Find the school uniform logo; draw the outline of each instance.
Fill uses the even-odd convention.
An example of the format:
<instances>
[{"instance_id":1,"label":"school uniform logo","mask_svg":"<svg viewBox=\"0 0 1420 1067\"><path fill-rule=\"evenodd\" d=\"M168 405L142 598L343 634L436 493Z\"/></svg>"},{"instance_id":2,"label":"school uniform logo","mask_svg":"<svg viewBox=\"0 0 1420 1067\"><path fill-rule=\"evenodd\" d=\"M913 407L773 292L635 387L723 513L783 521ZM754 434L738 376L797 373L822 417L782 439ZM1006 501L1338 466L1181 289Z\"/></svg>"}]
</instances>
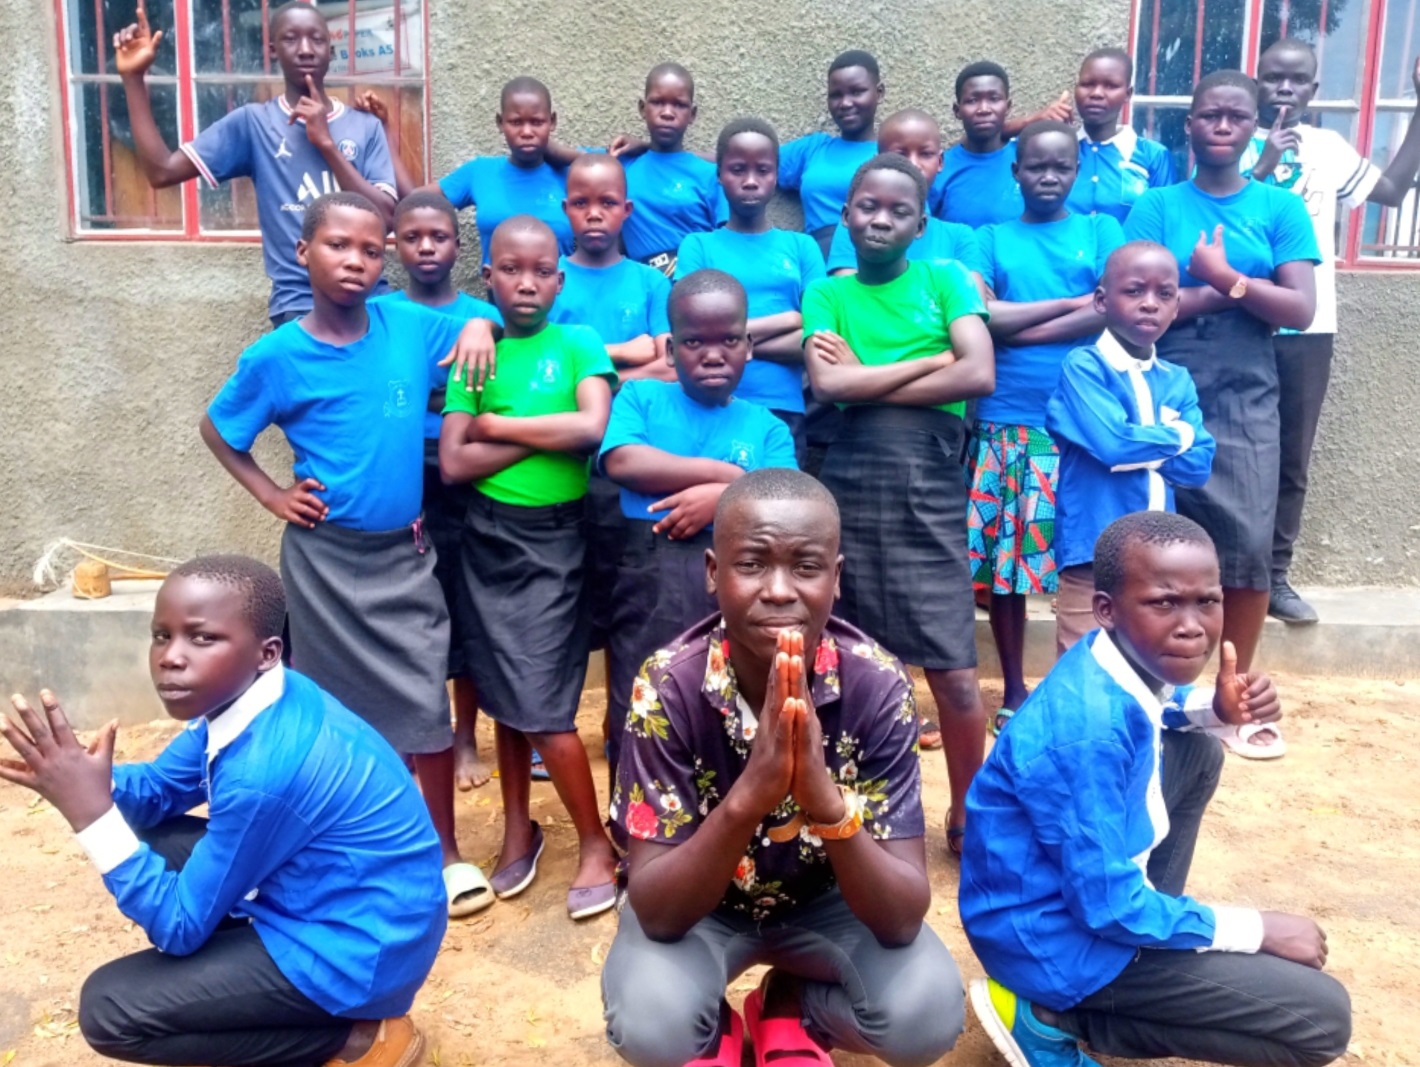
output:
<instances>
[{"instance_id":1,"label":"school uniform logo","mask_svg":"<svg viewBox=\"0 0 1420 1067\"><path fill-rule=\"evenodd\" d=\"M383 408L383 415L387 418L402 418L407 417L415 413L416 407L410 382L406 380L392 380L388 382L387 398Z\"/></svg>"},{"instance_id":2,"label":"school uniform logo","mask_svg":"<svg viewBox=\"0 0 1420 1067\"><path fill-rule=\"evenodd\" d=\"M340 141L337 147L343 157L349 161L355 161L358 154L358 146L354 140L347 138Z\"/></svg>"},{"instance_id":3,"label":"school uniform logo","mask_svg":"<svg viewBox=\"0 0 1420 1067\"><path fill-rule=\"evenodd\" d=\"M753 445L735 439L731 444L727 462L737 466L746 471L753 469L755 452Z\"/></svg>"},{"instance_id":4,"label":"school uniform logo","mask_svg":"<svg viewBox=\"0 0 1420 1067\"><path fill-rule=\"evenodd\" d=\"M560 383L561 373L560 362L555 358L550 357L539 360L531 386L534 391L539 391L556 387Z\"/></svg>"}]
</instances>

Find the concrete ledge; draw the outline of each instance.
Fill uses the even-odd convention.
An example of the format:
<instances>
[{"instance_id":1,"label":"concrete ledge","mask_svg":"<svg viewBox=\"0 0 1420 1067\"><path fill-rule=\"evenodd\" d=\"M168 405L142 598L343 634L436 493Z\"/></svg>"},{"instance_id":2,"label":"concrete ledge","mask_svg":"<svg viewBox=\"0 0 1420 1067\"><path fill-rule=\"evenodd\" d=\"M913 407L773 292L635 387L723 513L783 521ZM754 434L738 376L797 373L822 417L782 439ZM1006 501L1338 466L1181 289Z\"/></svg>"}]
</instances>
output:
<instances>
[{"instance_id":1,"label":"concrete ledge","mask_svg":"<svg viewBox=\"0 0 1420 1067\"><path fill-rule=\"evenodd\" d=\"M80 601L65 588L33 601L0 601L0 681L4 693L24 692L33 698L42 685L57 691L75 727L90 730L115 717L125 724L162 719L164 712L151 687L147 664L149 624L158 581L120 582L110 598ZM1269 619L1264 632L1260 665L1269 670L1291 674L1394 678L1420 677L1420 590L1366 588L1301 590L1325 621L1311 627L1288 627ZM1028 607L1026 669L1029 676L1043 676L1054 662L1054 618L1048 597L1034 597ZM999 676L999 666L985 613L978 611L977 640L983 676ZM589 666L587 688L602 688L602 656L594 653Z\"/></svg>"}]
</instances>

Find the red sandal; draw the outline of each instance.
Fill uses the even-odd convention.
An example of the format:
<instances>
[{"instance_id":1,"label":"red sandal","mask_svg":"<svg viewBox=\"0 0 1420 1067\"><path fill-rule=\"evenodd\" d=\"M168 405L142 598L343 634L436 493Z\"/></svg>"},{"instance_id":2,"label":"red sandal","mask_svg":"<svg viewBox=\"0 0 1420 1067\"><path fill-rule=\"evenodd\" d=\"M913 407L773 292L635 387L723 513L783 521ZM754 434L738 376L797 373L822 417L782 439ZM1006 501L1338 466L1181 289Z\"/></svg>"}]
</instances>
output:
<instances>
[{"instance_id":1,"label":"red sandal","mask_svg":"<svg viewBox=\"0 0 1420 1067\"><path fill-rule=\"evenodd\" d=\"M746 1026L753 1044L757 1067L766 1067L770 1064L780 1067L835 1067L829 1055L807 1032L798 1018L763 1018L763 988L757 988L746 997L745 1006ZM778 1053L771 1061L768 1056Z\"/></svg>"}]
</instances>

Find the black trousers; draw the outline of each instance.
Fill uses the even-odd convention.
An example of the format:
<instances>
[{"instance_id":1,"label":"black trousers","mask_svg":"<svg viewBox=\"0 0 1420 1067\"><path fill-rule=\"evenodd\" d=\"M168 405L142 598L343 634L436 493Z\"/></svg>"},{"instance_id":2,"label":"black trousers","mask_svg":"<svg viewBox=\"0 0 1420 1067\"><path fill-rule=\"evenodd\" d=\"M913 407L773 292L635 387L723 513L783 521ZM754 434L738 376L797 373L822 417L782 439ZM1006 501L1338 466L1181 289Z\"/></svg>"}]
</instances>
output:
<instances>
[{"instance_id":1,"label":"black trousers","mask_svg":"<svg viewBox=\"0 0 1420 1067\"><path fill-rule=\"evenodd\" d=\"M1127 1058L1181 1058L1248 1067L1316 1067L1339 1058L1347 1048L1351 1027L1350 997L1338 981L1321 971L1267 954L1142 950L1116 979L1060 1016L1060 1026L1100 1053ZM1162 785L1171 831L1151 856L1146 874L1158 890L1173 895L1183 894L1202 817L1217 784L1223 761L1222 746L1208 734L1163 731Z\"/></svg>"},{"instance_id":2,"label":"black trousers","mask_svg":"<svg viewBox=\"0 0 1420 1067\"><path fill-rule=\"evenodd\" d=\"M1334 345L1334 334L1287 334L1274 338L1279 380L1280 454L1279 484L1273 543L1272 572L1274 584L1285 581L1292 561L1294 545L1300 533L1312 450L1330 377Z\"/></svg>"},{"instance_id":3,"label":"black trousers","mask_svg":"<svg viewBox=\"0 0 1420 1067\"><path fill-rule=\"evenodd\" d=\"M104 1056L136 1063L190 1067L311 1067L326 1062L344 1046L354 1023L333 1016L296 989L279 970L254 929L245 921L230 919L194 954L177 958L149 949L113 961L92 972L82 988L78 1015L81 1032L91 1047ZM207 827L204 819L183 815L138 835L174 869L181 869Z\"/></svg>"}]
</instances>

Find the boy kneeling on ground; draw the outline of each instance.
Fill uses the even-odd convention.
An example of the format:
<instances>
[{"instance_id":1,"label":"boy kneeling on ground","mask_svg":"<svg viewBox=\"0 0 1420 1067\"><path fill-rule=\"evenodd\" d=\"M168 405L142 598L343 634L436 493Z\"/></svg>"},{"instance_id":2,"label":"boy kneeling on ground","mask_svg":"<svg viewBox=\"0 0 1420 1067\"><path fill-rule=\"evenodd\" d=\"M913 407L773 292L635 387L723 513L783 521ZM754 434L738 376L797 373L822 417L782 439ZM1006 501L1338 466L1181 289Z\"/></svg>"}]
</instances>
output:
<instances>
[{"instance_id":1,"label":"boy kneeling on ground","mask_svg":"<svg viewBox=\"0 0 1420 1067\"><path fill-rule=\"evenodd\" d=\"M629 897L602 976L608 1039L636 1067L738 1064L746 1026L759 1058L829 1065L828 1048L872 1054L896 1066L932 1064L951 1048L962 1028L963 998L959 973L947 949L923 921L929 902L913 685L901 665L866 635L831 615L841 569L837 504L816 480L795 470L772 468L748 472L725 488L714 515L713 548L707 552L707 584L721 610L648 659L632 691L611 812L630 837ZM773 968L745 1003L745 1023L725 1002L726 986L745 970L763 962Z\"/></svg>"},{"instance_id":2,"label":"boy kneeling on ground","mask_svg":"<svg viewBox=\"0 0 1420 1067\"><path fill-rule=\"evenodd\" d=\"M1133 512L1109 524L1094 548L1094 616L1100 627L1063 656L1002 733L967 796L968 819L959 900L964 929L989 978L972 982L971 1005L1011 1067L1080 1067L1096 1063L1078 1047L1126 1058L1174 1057L1247 1067L1327 1064L1345 1053L1352 1026L1347 990L1322 971L1327 959L1326 936L1312 919L1299 915L1206 905L1183 894L1203 814L1217 786L1223 762L1223 748L1200 726L1275 721L1281 714L1276 690L1265 673L1237 673L1234 647L1225 641L1215 690L1195 686L1221 634L1223 606L1217 551L1206 532L1193 521L1167 512Z\"/></svg>"},{"instance_id":3,"label":"boy kneeling on ground","mask_svg":"<svg viewBox=\"0 0 1420 1067\"><path fill-rule=\"evenodd\" d=\"M106 726L87 748L76 739L53 692L41 691L42 714L17 695L11 699L21 725L0 715L0 733L22 758L0 760L0 777L38 792L69 822L123 912L147 933L153 948L105 964L89 977L80 996L79 1024L86 1041L103 1055L144 1064L199 1065L358 1064L362 1067L406 1067L420 1061L424 1041L406 1014L434 962L446 925L447 899L442 880L440 848L426 806L398 755L372 728L305 677L281 665L285 597L274 571L243 556L213 556L182 564L161 585L154 608L149 664L155 687L170 716L189 724L153 762L112 766L117 723ZM210 812L205 820L187 813L205 802Z\"/></svg>"}]
</instances>

